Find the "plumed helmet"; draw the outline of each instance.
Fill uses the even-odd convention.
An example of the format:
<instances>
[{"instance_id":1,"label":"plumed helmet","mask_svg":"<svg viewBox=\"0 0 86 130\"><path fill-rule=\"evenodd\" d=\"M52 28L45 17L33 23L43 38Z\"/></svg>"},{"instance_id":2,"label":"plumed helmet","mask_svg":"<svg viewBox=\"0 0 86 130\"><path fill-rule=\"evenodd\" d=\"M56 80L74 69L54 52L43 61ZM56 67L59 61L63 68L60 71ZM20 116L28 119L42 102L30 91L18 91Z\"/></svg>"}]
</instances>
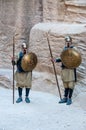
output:
<instances>
[{"instance_id":1,"label":"plumed helmet","mask_svg":"<svg viewBox=\"0 0 86 130\"><path fill-rule=\"evenodd\" d=\"M70 36L66 36L65 39L66 42L72 42L72 38Z\"/></svg>"},{"instance_id":2,"label":"plumed helmet","mask_svg":"<svg viewBox=\"0 0 86 130\"><path fill-rule=\"evenodd\" d=\"M22 48L27 48L27 47L26 43L22 43Z\"/></svg>"}]
</instances>

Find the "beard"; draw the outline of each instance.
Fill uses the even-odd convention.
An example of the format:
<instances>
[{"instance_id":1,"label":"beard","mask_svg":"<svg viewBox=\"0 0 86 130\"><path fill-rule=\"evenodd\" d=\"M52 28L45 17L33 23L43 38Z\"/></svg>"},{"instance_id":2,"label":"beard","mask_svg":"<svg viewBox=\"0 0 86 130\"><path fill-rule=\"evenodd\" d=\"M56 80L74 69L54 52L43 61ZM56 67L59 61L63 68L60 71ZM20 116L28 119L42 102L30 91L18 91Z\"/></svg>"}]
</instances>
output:
<instances>
[{"instance_id":1,"label":"beard","mask_svg":"<svg viewBox=\"0 0 86 130\"><path fill-rule=\"evenodd\" d=\"M70 43L67 43L67 47L70 47Z\"/></svg>"},{"instance_id":2,"label":"beard","mask_svg":"<svg viewBox=\"0 0 86 130\"><path fill-rule=\"evenodd\" d=\"M23 50L24 54L26 54L26 49Z\"/></svg>"}]
</instances>

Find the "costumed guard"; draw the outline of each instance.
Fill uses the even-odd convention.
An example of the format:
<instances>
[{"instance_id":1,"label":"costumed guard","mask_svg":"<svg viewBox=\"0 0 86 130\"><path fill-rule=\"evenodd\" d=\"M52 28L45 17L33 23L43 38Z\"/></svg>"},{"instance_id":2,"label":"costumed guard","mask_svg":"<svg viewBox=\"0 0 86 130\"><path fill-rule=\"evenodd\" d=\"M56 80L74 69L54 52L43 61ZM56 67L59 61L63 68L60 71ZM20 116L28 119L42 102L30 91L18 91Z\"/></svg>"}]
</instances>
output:
<instances>
[{"instance_id":1,"label":"costumed guard","mask_svg":"<svg viewBox=\"0 0 86 130\"><path fill-rule=\"evenodd\" d=\"M66 105L70 105L72 103L72 99L73 91L75 86L75 82L77 81L76 71L76 67L78 67L81 62L81 58L79 53L77 52L77 48L73 46L72 45L72 38L70 36L66 36L68 37L65 37L65 46L61 55L61 58L57 58L52 60L54 62L62 62L61 69L62 67L61 76L63 82L64 88L64 98L63 98L58 102L61 103L66 103ZM67 53L66 55L64 54ZM78 65L77 63L78 61Z\"/></svg>"},{"instance_id":2,"label":"costumed guard","mask_svg":"<svg viewBox=\"0 0 86 130\"><path fill-rule=\"evenodd\" d=\"M31 59L30 60L30 56L31 55L27 54L27 47L26 43L23 43L21 46L21 50L18 55L17 58L13 59L12 60L12 64L17 66L17 69L15 75L16 85L18 88L18 96L19 96L17 100L16 99L16 103L19 103L23 101L22 96L22 90L25 86L25 93L26 91L25 99L26 103L30 103L29 94L32 84L32 68L30 67L33 67L33 63L31 63L35 61L32 59L34 61L30 61ZM36 58L36 62L37 64L37 60ZM28 68L29 66L29 70ZM36 67L36 64L35 65Z\"/></svg>"}]
</instances>

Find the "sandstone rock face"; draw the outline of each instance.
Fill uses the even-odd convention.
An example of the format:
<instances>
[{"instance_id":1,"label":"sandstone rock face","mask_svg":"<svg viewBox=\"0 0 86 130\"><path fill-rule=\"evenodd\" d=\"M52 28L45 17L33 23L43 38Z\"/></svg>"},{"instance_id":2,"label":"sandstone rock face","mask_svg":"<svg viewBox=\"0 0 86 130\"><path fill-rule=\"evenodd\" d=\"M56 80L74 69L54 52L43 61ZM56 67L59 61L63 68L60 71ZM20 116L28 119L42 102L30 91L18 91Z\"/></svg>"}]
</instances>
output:
<instances>
[{"instance_id":1,"label":"sandstone rock face","mask_svg":"<svg viewBox=\"0 0 86 130\"><path fill-rule=\"evenodd\" d=\"M7 68L11 67L10 62L12 54L12 50L13 36L15 37L15 41L14 41L16 45L16 52L19 50L20 43L24 42L23 41L27 42L28 45L29 43L29 37L30 29L37 23L41 21L46 22L58 22L56 21L71 22L86 23L86 1L84 0L52 0L30 0L32 1L24 0L4 0L6 1L1 0L0 3L0 41L1 45L0 52L0 67L4 67ZM7 64L4 63L6 62ZM17 49L18 47L18 50Z\"/></svg>"},{"instance_id":2,"label":"sandstone rock face","mask_svg":"<svg viewBox=\"0 0 86 130\"><path fill-rule=\"evenodd\" d=\"M73 22L82 23L86 23L86 1L84 0L52 0L54 1L50 0L44 0L43 3L44 7L43 5L43 19L45 22L48 21L54 22L60 20L60 21Z\"/></svg>"},{"instance_id":3,"label":"sandstone rock face","mask_svg":"<svg viewBox=\"0 0 86 130\"><path fill-rule=\"evenodd\" d=\"M60 57L61 51L62 51L65 44L64 39L65 36L67 35L71 35L71 38L72 36L74 46L76 46L80 53L82 58L82 62L80 66L77 69L78 81L77 85L76 85L78 89L77 90L79 93L82 89L83 92L84 88L86 90L86 57L86 43L85 45L86 37L86 25L84 24L78 24L56 23L42 23L35 25L32 29L30 35L30 44L29 49L37 54L38 58L38 64L36 68L37 70L42 71L48 72L52 73L53 71L53 67L52 63L50 59L51 59L50 53L48 45L47 36L49 39L50 44L52 51L53 57ZM59 64L55 64L56 68L57 74L60 74L61 72L60 64L58 63Z\"/></svg>"},{"instance_id":4,"label":"sandstone rock face","mask_svg":"<svg viewBox=\"0 0 86 130\"><path fill-rule=\"evenodd\" d=\"M44 22L48 21L53 22L53 21L57 21L58 17L58 9L57 11L58 7L58 3L59 4L57 0L52 0L54 1L50 0L43 0L43 20Z\"/></svg>"},{"instance_id":5,"label":"sandstone rock face","mask_svg":"<svg viewBox=\"0 0 86 130\"><path fill-rule=\"evenodd\" d=\"M25 41L28 45L28 49L36 53L38 57L38 64L35 70L40 71L46 71L50 73L53 73L53 68L52 64L50 60L50 54L48 45L47 40L47 33L49 32L48 36L53 54L54 57L59 57L61 52L64 45L64 36L66 35L70 35L72 36L74 45L79 49L82 57L82 61L81 65L77 68L78 78L78 83L76 91L80 92L86 89L86 44L85 46L86 38L86 0L0 0L0 68L12 68L11 61L11 60L13 49L12 45L13 41L13 37L14 35L15 50L16 54L18 52L20 48L20 44ZM60 74L61 71L60 64L55 64L56 68L57 74ZM2 75L1 79L5 80L5 79ZM7 84L9 84L9 82L7 79ZM44 23L39 23L39 22L43 22ZM29 40L29 36L30 34L30 38Z\"/></svg>"},{"instance_id":6,"label":"sandstone rock face","mask_svg":"<svg viewBox=\"0 0 86 130\"><path fill-rule=\"evenodd\" d=\"M28 45L29 37L29 33L32 26L37 23L41 21L42 21L42 6L41 0L9 0L0 0L0 64L1 62L0 67L4 67L7 68L11 67L11 63L10 62L12 55L12 51L13 35L15 39L15 41L14 41L16 45L14 46L16 47L15 51L17 52L17 48L21 48L19 46L23 41L27 43Z\"/></svg>"},{"instance_id":7,"label":"sandstone rock face","mask_svg":"<svg viewBox=\"0 0 86 130\"><path fill-rule=\"evenodd\" d=\"M66 9L65 13L66 17L65 15L65 20L68 21L75 22L73 21L80 23L86 23L86 1L84 0L71 0L73 1L69 0L65 0L65 3Z\"/></svg>"}]
</instances>

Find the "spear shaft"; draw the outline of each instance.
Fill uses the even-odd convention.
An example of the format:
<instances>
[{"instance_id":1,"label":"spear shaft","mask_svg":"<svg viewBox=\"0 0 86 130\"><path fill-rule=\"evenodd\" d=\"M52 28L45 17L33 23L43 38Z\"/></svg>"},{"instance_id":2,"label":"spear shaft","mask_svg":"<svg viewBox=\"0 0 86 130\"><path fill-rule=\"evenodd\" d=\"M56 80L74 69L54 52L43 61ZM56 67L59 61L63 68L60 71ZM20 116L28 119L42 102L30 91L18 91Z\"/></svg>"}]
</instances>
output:
<instances>
[{"instance_id":1,"label":"spear shaft","mask_svg":"<svg viewBox=\"0 0 86 130\"><path fill-rule=\"evenodd\" d=\"M54 62L52 62L54 71L55 76L57 85L58 90L60 98L61 99L62 99L60 89L57 76L56 71L55 65ZM51 57L53 59L52 51L50 45L49 39L47 35L47 37L48 45Z\"/></svg>"},{"instance_id":2,"label":"spear shaft","mask_svg":"<svg viewBox=\"0 0 86 130\"><path fill-rule=\"evenodd\" d=\"M13 63L13 105L14 103L14 87L15 89L14 82L14 74L15 68ZM15 53L15 46L14 39L14 35L13 38L13 59L14 61Z\"/></svg>"}]
</instances>

